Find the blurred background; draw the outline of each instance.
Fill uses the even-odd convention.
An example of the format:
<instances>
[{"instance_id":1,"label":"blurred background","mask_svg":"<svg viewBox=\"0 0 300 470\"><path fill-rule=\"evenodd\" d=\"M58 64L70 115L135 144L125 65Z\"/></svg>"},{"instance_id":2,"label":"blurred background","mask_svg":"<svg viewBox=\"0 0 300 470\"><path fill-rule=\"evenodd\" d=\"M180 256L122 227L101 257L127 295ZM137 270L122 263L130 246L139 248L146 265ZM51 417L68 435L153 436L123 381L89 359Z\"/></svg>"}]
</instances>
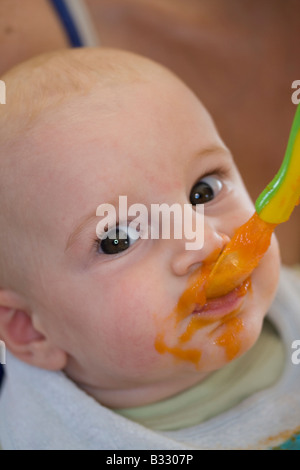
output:
<instances>
[{"instance_id":1,"label":"blurred background","mask_svg":"<svg viewBox=\"0 0 300 470\"><path fill-rule=\"evenodd\" d=\"M300 0L84 0L67 0L68 6L84 2L101 45L126 49L145 55L169 67L189 85L201 99L212 115L223 139L233 154L249 191L254 200L279 169L285 150L296 106L291 101L293 80L300 80L299 37ZM70 39L54 5L64 1L34 0L0 0L0 74L16 63L41 52L71 46ZM296 210L289 222L275 229L280 242L283 263L291 265L300 262L300 210Z\"/></svg>"}]
</instances>

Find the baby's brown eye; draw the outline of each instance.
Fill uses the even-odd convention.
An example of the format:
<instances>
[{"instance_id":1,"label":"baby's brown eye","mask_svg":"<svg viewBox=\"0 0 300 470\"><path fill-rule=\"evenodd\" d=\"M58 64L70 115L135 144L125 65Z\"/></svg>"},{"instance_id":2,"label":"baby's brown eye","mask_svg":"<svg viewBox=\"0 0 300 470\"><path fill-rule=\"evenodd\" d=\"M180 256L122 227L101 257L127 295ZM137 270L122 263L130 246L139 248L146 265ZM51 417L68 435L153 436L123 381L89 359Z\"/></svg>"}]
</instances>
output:
<instances>
[{"instance_id":1,"label":"baby's brown eye","mask_svg":"<svg viewBox=\"0 0 300 470\"><path fill-rule=\"evenodd\" d=\"M190 203L193 205L204 204L210 201L215 198L222 188L222 184L220 180L215 177L209 176L202 179L195 184L192 189L190 195Z\"/></svg>"},{"instance_id":2,"label":"baby's brown eye","mask_svg":"<svg viewBox=\"0 0 300 470\"><path fill-rule=\"evenodd\" d=\"M110 255L117 254L128 249L132 245L136 242L139 237L139 233L129 227L118 227L113 231L109 231L106 237L100 243L100 251L105 254Z\"/></svg>"}]
</instances>

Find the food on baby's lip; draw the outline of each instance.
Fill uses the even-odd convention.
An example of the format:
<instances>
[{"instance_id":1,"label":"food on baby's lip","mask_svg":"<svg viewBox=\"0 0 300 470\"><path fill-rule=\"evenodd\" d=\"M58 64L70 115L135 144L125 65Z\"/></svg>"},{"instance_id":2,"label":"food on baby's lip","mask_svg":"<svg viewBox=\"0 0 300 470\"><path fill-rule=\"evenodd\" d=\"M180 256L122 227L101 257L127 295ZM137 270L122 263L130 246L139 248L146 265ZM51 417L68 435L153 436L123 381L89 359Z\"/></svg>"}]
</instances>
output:
<instances>
[{"instance_id":1,"label":"food on baby's lip","mask_svg":"<svg viewBox=\"0 0 300 470\"><path fill-rule=\"evenodd\" d=\"M299 204L300 192L300 105L299 105L294 119L283 163L275 177L259 196L255 205L256 211L250 219L236 231L233 237L220 256L207 279L205 290L207 298L212 298L222 296L234 289L250 276L252 272L257 266L269 247L272 233L277 225L288 220L295 206Z\"/></svg>"}]
</instances>

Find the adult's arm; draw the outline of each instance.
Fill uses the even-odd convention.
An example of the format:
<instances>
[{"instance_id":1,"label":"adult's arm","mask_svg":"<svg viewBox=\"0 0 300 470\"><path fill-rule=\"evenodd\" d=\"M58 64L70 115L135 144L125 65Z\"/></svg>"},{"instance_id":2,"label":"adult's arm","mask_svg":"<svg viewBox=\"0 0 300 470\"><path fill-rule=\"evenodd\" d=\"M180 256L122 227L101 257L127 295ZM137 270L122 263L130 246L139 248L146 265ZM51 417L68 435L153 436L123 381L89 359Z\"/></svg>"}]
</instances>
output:
<instances>
[{"instance_id":1,"label":"adult's arm","mask_svg":"<svg viewBox=\"0 0 300 470\"><path fill-rule=\"evenodd\" d=\"M20 62L38 54L65 47L69 47L69 43L60 21L55 11L48 0L0 0L0 75L13 66Z\"/></svg>"}]
</instances>

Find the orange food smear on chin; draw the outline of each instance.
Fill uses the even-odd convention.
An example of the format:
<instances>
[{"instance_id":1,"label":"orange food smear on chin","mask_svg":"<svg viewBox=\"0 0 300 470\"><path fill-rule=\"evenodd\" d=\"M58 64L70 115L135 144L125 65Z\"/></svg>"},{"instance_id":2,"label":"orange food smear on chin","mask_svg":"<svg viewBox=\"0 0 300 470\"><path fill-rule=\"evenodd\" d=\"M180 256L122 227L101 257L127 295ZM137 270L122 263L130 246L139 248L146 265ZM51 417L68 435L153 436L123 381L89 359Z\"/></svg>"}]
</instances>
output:
<instances>
[{"instance_id":1,"label":"orange food smear on chin","mask_svg":"<svg viewBox=\"0 0 300 470\"><path fill-rule=\"evenodd\" d=\"M244 325L242 319L237 317L231 319L226 323L226 327L224 332L219 336L215 342L217 345L223 347L225 351L228 360L230 361L236 357L240 351L242 343L241 341L240 334L242 332Z\"/></svg>"},{"instance_id":2,"label":"orange food smear on chin","mask_svg":"<svg viewBox=\"0 0 300 470\"><path fill-rule=\"evenodd\" d=\"M174 346L167 346L165 338L169 329L176 329L180 323L192 313L196 304L204 305L206 302L206 297L204 287L209 274L212 268L213 262L215 262L221 250L217 249L204 261L202 266L194 273L192 275L189 280L189 286L182 294L175 309L167 318L164 327L164 332L158 334L156 338L155 345L156 350L161 354L168 352L174 356L174 358L191 362L197 367L201 358L201 350L193 348L185 348L179 338L177 338L177 344ZM189 324L186 328L189 329Z\"/></svg>"},{"instance_id":3,"label":"orange food smear on chin","mask_svg":"<svg viewBox=\"0 0 300 470\"><path fill-rule=\"evenodd\" d=\"M191 318L191 319L184 333L180 336L179 341L182 343L189 341L192 337L199 329L217 322L213 316L207 317L195 314ZM238 288L236 288L236 292L237 296L241 297L245 296L247 292L251 289L251 282L249 278ZM222 323L227 324L228 321L239 313L240 309L241 308L234 310L222 318ZM205 306L204 311L205 313Z\"/></svg>"},{"instance_id":4,"label":"orange food smear on chin","mask_svg":"<svg viewBox=\"0 0 300 470\"><path fill-rule=\"evenodd\" d=\"M201 358L201 350L187 347L188 342L198 330L214 323L222 328L223 332L213 343L225 349L226 357L229 361L236 357L240 351L242 345L240 337L244 326L242 319L237 316L239 309L217 320L211 315L206 317L200 313L191 315L196 306L204 306L208 305L207 310L209 310L209 302L206 300L224 296L236 288L239 296L245 296L251 286L250 275L257 266L270 245L271 237L276 225L265 222L255 213L248 221L238 229L233 237L221 254L219 249L204 261L201 267L191 276L189 286L181 296L175 309L167 318L164 327L164 331L157 335L155 346L156 350L162 354L168 352L178 359L188 361L198 366ZM174 330L178 332L176 345L168 346L166 342L167 333ZM189 315L190 318L182 333L182 326ZM213 335L214 331L208 334Z\"/></svg>"},{"instance_id":5,"label":"orange food smear on chin","mask_svg":"<svg viewBox=\"0 0 300 470\"><path fill-rule=\"evenodd\" d=\"M166 345L163 335L158 335L156 339L155 346L156 350L162 354L166 352L171 353L175 358L191 362L197 366L200 360L201 356L201 351L195 348L189 349L184 349L179 346L170 347Z\"/></svg>"},{"instance_id":6,"label":"orange food smear on chin","mask_svg":"<svg viewBox=\"0 0 300 470\"><path fill-rule=\"evenodd\" d=\"M205 260L201 268L194 273L190 279L190 285L181 296L175 309L167 318L164 327L164 332L159 333L156 338L155 345L156 350L161 354L168 353L172 354L175 359L191 362L198 368L202 353L200 348L187 348L186 344L200 328L216 323L216 319L212 317L202 317L196 314L191 315L197 305L205 306L207 300L205 293L205 284L210 273L213 265L212 259L216 260L216 255ZM184 332L178 335L176 345L169 346L166 341L166 337L168 330L177 328L190 314L191 316ZM237 295L244 296L250 287L250 280L246 280L237 290ZM218 321L223 323L225 328L230 318L239 312L233 311L222 319ZM230 334L228 338L230 341ZM223 345L222 340L220 344Z\"/></svg>"}]
</instances>

